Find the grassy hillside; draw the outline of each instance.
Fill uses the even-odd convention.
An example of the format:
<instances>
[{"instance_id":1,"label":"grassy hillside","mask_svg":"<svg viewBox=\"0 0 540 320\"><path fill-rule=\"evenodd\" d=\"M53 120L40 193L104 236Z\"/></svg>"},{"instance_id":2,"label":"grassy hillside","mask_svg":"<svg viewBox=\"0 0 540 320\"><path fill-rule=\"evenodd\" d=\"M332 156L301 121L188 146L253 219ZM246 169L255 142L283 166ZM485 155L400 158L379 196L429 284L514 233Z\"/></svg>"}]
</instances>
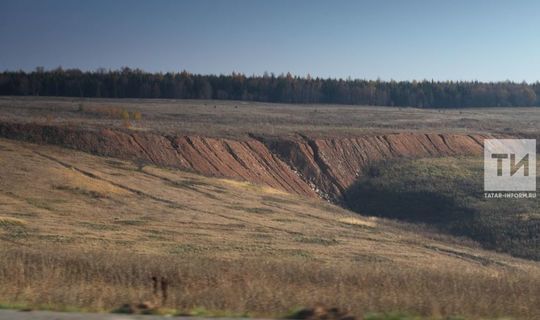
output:
<instances>
[{"instance_id":1,"label":"grassy hillside","mask_svg":"<svg viewBox=\"0 0 540 320\"><path fill-rule=\"evenodd\" d=\"M353 210L369 215L390 218L431 225L450 234L472 238L487 248L531 259L540 260L540 199L485 199L483 191L483 160L476 158L439 158L401 161L374 165L359 182L348 191L347 198Z\"/></svg>"},{"instance_id":2,"label":"grassy hillside","mask_svg":"<svg viewBox=\"0 0 540 320\"><path fill-rule=\"evenodd\" d=\"M151 276L166 277L170 283L168 298L161 306L181 312L281 316L300 306L310 306L319 302L351 311L356 315L388 311L436 317L459 315L473 318L510 316L528 319L539 313L540 268L537 263L482 250L451 238L420 233L413 227L383 219L360 216L318 200L303 198L266 187L231 180L219 179L99 157L56 147L35 145L0 139L0 262L0 305L60 309L111 310L123 303L153 300Z\"/></svg>"}]
</instances>

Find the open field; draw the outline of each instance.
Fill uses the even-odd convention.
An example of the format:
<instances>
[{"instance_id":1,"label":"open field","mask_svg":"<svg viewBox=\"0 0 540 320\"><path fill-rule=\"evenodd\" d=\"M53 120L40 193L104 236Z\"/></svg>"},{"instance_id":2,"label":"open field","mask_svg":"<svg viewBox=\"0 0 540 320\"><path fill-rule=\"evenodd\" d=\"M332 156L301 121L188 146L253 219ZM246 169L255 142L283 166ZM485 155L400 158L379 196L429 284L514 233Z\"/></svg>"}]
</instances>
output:
<instances>
[{"instance_id":1,"label":"open field","mask_svg":"<svg viewBox=\"0 0 540 320\"><path fill-rule=\"evenodd\" d=\"M165 277L170 283L167 301L156 301L160 312L201 315L282 317L301 307L324 303L363 316L371 312L393 312L437 318L463 315L466 319L510 317L518 319L537 319L540 314L540 266L537 261L517 258L495 251L503 251L531 259L538 259L538 200L504 205L496 201L486 203L479 198L481 140L492 135L539 137L539 108L436 110L426 109L273 104L212 101L133 100L0 97L0 130L3 136L18 140L0 139L0 261L0 307L96 311L110 311L125 303L153 300L151 276ZM320 199L328 199L357 210L357 214Z\"/></svg>"},{"instance_id":2,"label":"open field","mask_svg":"<svg viewBox=\"0 0 540 320\"><path fill-rule=\"evenodd\" d=\"M538 39L540 2L484 1L333 1L323 0L267 1L151 0L141 1L0 0L0 297L0 320L540 320L540 46L533 40Z\"/></svg>"},{"instance_id":3,"label":"open field","mask_svg":"<svg viewBox=\"0 0 540 320\"><path fill-rule=\"evenodd\" d=\"M436 258L430 266L406 267L391 263L338 260L326 263L318 260L284 257L279 260L266 257L237 259L221 259L209 258L204 254L189 258L176 255L146 254L142 255L124 252L90 252L79 249L59 251L60 246L49 245L48 248L2 250L1 256L7 263L0 268L5 303L12 306L65 310L108 311L116 309L124 302L137 301L160 301L152 296L152 276L165 277L170 283L168 299L156 313L226 316L243 316L279 318L290 315L302 306L311 306L319 303L350 311L353 315L360 316L379 311L399 310L399 313L439 319L460 315L468 319L510 317L516 319L536 319L538 312L539 279L538 270L526 272L502 266L492 267L470 266L464 267L454 263L442 264Z\"/></svg>"},{"instance_id":4,"label":"open field","mask_svg":"<svg viewBox=\"0 0 540 320\"><path fill-rule=\"evenodd\" d=\"M277 316L288 314L294 308L319 302L349 310L358 316L373 311L397 311L428 316L464 315L472 318L509 316L533 319L539 312L540 267L536 263L482 250L470 242L419 231L416 227L380 219L360 216L316 199L307 199L270 188L238 181L205 177L190 173L148 166L140 167L132 163L50 146L41 146L0 139L0 209L0 254L5 262L0 267L0 301L5 304L57 309L112 310L120 303L145 300L152 297L150 277L154 275L165 276L171 283L169 297L163 307L185 312L205 312Z\"/></svg>"},{"instance_id":5,"label":"open field","mask_svg":"<svg viewBox=\"0 0 540 320\"><path fill-rule=\"evenodd\" d=\"M220 257L273 256L330 261L341 260L360 261L381 260L416 267L433 262L435 257L443 262L453 261L464 266L472 262L467 259L455 259L454 255L442 254L425 243L427 234L423 236L416 235L417 229L405 232L402 225L397 229L389 220L363 217L317 199L307 199L271 188L233 180L211 178L175 170L162 169L151 166L138 167L132 163L109 158L102 158L57 147L33 145L1 139L0 144L1 159L0 176L2 239L21 246L37 244L62 244L64 248L118 250L140 253L156 253L189 256L203 253L207 256ZM491 267L499 265L498 259L507 260L506 256L482 251ZM524 263L521 259L504 262L519 267ZM466 246L459 250L478 250ZM522 266L536 266L525 262ZM441 238L444 242L451 239Z\"/></svg>"},{"instance_id":6,"label":"open field","mask_svg":"<svg viewBox=\"0 0 540 320\"><path fill-rule=\"evenodd\" d=\"M117 314L95 313L94 314L88 313L79 313L73 312L67 313L63 312L41 311L22 311L24 312L13 310L0 310L0 320L142 320L166 320L171 318L169 316L147 315L121 315ZM214 319L216 318L198 317L179 317L175 320L205 320Z\"/></svg>"},{"instance_id":7,"label":"open field","mask_svg":"<svg viewBox=\"0 0 540 320\"><path fill-rule=\"evenodd\" d=\"M218 137L236 137L248 134L285 135L299 132L307 134L332 137L355 135L369 133L383 133L405 131L437 132L522 134L535 136L539 135L540 108L478 108L456 109L426 109L383 107L330 105L300 105L208 100L114 99L79 99L52 97L0 97L0 120L35 122L55 124L71 124L91 126L123 127L122 110L141 113L141 121L134 120L132 129L157 131L170 134L201 134Z\"/></svg>"}]
</instances>

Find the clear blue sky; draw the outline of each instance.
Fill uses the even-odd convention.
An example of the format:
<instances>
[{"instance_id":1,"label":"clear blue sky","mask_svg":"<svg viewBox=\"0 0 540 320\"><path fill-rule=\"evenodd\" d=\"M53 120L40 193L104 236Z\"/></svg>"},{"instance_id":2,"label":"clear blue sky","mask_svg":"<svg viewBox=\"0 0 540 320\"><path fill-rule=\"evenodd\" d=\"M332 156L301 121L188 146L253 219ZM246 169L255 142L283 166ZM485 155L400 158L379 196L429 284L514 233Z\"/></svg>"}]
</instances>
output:
<instances>
[{"instance_id":1,"label":"clear blue sky","mask_svg":"<svg viewBox=\"0 0 540 320\"><path fill-rule=\"evenodd\" d=\"M344 77L390 80L426 79L445 80L490 80L540 81L540 1L457 0L347 1L194 0L190 1L80 0L0 0L0 70L33 69L37 66L91 69L99 68L139 67L147 71L177 71L185 69L197 73L229 73L234 71L261 75L264 71L328 77Z\"/></svg>"}]
</instances>

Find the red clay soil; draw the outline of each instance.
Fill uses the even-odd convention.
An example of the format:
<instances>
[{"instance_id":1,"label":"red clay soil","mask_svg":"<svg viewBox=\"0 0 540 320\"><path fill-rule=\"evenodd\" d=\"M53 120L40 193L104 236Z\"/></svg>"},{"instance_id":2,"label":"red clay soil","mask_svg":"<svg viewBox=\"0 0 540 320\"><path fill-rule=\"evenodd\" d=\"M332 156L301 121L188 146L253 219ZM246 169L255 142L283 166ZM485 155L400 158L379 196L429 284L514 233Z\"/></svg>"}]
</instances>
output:
<instances>
[{"instance_id":1,"label":"red clay soil","mask_svg":"<svg viewBox=\"0 0 540 320\"><path fill-rule=\"evenodd\" d=\"M383 160L403 157L412 158L483 154L482 142L486 135L405 133L338 138L312 138L302 135L285 138L250 137L242 140L223 139L198 136L167 136L155 133L125 130L96 129L16 123L0 123L0 136L43 144L52 144L100 155L130 160L139 160L162 166L168 166L196 172L204 175L233 178L266 185L297 194L309 196L320 196L327 199L338 201L343 193L362 173L368 165Z\"/></svg>"},{"instance_id":2,"label":"red clay soil","mask_svg":"<svg viewBox=\"0 0 540 320\"><path fill-rule=\"evenodd\" d=\"M303 179L310 182L319 189L318 193L325 198L337 200L348 187L353 184L368 166L379 161L397 158L410 158L433 157L465 155L481 155L483 151L483 139L490 137L485 135L402 133L395 134L371 135L349 138L312 139L303 135L294 140L274 139L266 143L272 150L299 172Z\"/></svg>"}]
</instances>

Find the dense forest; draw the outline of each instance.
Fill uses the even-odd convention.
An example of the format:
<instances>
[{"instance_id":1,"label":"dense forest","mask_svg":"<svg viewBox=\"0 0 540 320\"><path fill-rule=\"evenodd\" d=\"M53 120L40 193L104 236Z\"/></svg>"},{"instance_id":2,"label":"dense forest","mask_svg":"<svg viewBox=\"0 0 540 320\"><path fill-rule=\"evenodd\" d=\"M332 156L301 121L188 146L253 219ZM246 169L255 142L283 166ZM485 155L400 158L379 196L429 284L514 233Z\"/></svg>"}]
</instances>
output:
<instances>
[{"instance_id":1,"label":"dense forest","mask_svg":"<svg viewBox=\"0 0 540 320\"><path fill-rule=\"evenodd\" d=\"M5 71L0 74L0 95L60 96L77 97L134 98L199 99L241 100L290 103L318 103L395 106L430 107L438 108L477 107L540 106L540 83L491 82L415 81L390 81L347 79L329 79L284 75L265 74L261 76L247 76L237 73L226 75L207 75L193 74L185 71L177 73L148 73L138 69L126 68L119 70L109 70L83 71L76 69L62 69L46 70L39 68L32 72L14 71Z\"/></svg>"}]
</instances>

